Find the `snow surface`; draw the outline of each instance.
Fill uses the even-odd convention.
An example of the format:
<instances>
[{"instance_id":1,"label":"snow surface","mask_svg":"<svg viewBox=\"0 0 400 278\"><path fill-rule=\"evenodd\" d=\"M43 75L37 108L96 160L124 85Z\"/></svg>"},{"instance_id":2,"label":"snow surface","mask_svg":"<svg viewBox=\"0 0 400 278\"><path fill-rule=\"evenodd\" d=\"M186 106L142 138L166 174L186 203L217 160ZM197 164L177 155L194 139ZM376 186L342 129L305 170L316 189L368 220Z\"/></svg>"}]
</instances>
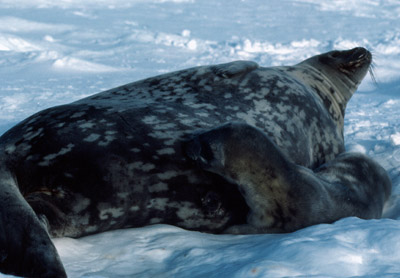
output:
<instances>
[{"instance_id":1,"label":"snow surface","mask_svg":"<svg viewBox=\"0 0 400 278\"><path fill-rule=\"evenodd\" d=\"M0 5L0 135L16 123L33 113L48 107L69 102L100 91L157 74L199 65L225 62L240 59L251 59L264 66L294 64L310 56L333 49L345 49L363 45L373 52L376 82L367 77L347 107L345 127L346 149L366 153L376 159L387 169L393 182L393 195L385 211L386 219L365 221L355 218L347 218L330 225L313 226L290 234L237 236L202 234L164 225L115 231L78 239L61 238L54 241L70 277L331 277L400 277L400 12L400 0L292 0L233 0L217 1L195 0L103 0L99 1L63 0L1 0Z\"/></svg>"}]
</instances>

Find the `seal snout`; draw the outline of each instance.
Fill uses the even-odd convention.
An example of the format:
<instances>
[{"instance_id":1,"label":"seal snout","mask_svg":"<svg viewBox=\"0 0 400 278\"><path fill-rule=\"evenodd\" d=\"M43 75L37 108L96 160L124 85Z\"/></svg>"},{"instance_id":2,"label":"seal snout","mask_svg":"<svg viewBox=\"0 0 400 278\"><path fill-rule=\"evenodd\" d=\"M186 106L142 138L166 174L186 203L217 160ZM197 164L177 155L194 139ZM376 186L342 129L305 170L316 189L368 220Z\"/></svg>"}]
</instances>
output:
<instances>
[{"instance_id":1,"label":"seal snout","mask_svg":"<svg viewBox=\"0 0 400 278\"><path fill-rule=\"evenodd\" d=\"M346 76L356 84L358 85L364 77L369 70L372 62L372 56L371 52L366 49L362 47L357 47L352 49L343 51L333 51L326 54L322 54L320 60L322 63L336 69L340 72Z\"/></svg>"},{"instance_id":2,"label":"seal snout","mask_svg":"<svg viewBox=\"0 0 400 278\"><path fill-rule=\"evenodd\" d=\"M359 68L366 66L368 67L372 61L372 56L371 52L366 49L362 47L358 47L348 50L340 51L336 50L325 54L321 54L320 61L326 64L330 64L332 65L336 64L339 66L339 70L344 69L354 71Z\"/></svg>"},{"instance_id":3,"label":"seal snout","mask_svg":"<svg viewBox=\"0 0 400 278\"><path fill-rule=\"evenodd\" d=\"M366 49L362 47L356 47L356 48L349 50L351 54L350 55L349 60L359 62L363 61L363 60L371 62L372 60L372 54Z\"/></svg>"},{"instance_id":4,"label":"seal snout","mask_svg":"<svg viewBox=\"0 0 400 278\"><path fill-rule=\"evenodd\" d=\"M370 67L369 66L372 61L372 54L366 49L362 47L357 47L350 50L344 51L340 51L341 55L337 54L332 56L339 60L340 68L344 71L351 71L353 72L360 68L366 67Z\"/></svg>"}]
</instances>

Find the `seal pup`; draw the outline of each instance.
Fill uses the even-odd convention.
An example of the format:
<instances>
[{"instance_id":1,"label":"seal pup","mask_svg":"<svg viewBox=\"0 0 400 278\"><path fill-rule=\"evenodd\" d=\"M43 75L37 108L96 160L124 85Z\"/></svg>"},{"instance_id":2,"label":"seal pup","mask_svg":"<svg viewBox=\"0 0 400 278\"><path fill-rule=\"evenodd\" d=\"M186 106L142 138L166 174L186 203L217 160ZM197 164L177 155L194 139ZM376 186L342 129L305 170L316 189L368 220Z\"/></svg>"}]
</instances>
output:
<instances>
[{"instance_id":1,"label":"seal pup","mask_svg":"<svg viewBox=\"0 0 400 278\"><path fill-rule=\"evenodd\" d=\"M49 237L77 237L114 229L161 223L172 224L188 229L217 233L226 231L229 227L247 223L248 206L238 188L219 175L204 170L188 161L181 144L188 135L232 121L241 121L260 128L291 162L306 167L315 168L334 158L344 150L343 137L343 118L346 104L367 72L372 59L371 55L364 47L350 50L330 52L312 57L294 66L264 68L251 61L238 61L226 64L197 67L154 77L115 88L69 104L44 110L24 120L0 137L0 222L2 229L0 239L0 271L21 276L46 276L61 277L64 271Z\"/></svg>"},{"instance_id":2,"label":"seal pup","mask_svg":"<svg viewBox=\"0 0 400 278\"><path fill-rule=\"evenodd\" d=\"M380 218L382 214L384 204L389 198L391 191L391 182L387 173L381 166L370 158L360 153L343 153L314 170L292 163L262 131L247 124L241 123L230 123L220 127L198 134L188 141L185 148L189 158L196 162L201 168L220 175L239 188L250 209L246 224L230 227L224 232L245 234L254 233L278 233L291 232L312 225L322 223L331 223L341 218L353 216L365 219Z\"/></svg>"}]
</instances>

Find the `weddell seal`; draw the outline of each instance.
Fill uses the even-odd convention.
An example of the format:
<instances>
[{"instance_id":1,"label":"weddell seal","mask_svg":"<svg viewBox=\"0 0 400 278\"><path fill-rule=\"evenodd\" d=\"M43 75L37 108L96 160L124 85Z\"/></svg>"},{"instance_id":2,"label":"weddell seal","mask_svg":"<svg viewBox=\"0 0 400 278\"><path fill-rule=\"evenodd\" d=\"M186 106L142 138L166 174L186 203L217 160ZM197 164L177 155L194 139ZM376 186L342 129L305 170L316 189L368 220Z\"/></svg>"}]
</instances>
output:
<instances>
[{"instance_id":1,"label":"weddell seal","mask_svg":"<svg viewBox=\"0 0 400 278\"><path fill-rule=\"evenodd\" d=\"M385 170L373 160L360 153L341 153L334 159L313 170L293 163L287 158L283 154L275 144L260 130L245 123L230 123L195 136L187 144L186 148L189 157L198 163L200 167L220 175L238 187L242 193L250 209L246 224L229 227L228 232L235 233L266 233L289 232L318 223L328 223L349 216L357 216L365 219L381 217L384 204L391 194L391 182Z\"/></svg>"},{"instance_id":2,"label":"weddell seal","mask_svg":"<svg viewBox=\"0 0 400 278\"><path fill-rule=\"evenodd\" d=\"M154 77L109 90L72 103L44 110L26 119L5 133L0 140L0 271L16 275L62 277L66 275L50 237L79 237L108 230L160 223L172 224L183 228L214 233L291 231L311 224L329 222L350 215L366 218L379 217L390 183L384 171L369 159L360 155L337 156L344 151L343 122L346 104L369 69L372 57L364 47L346 51L334 51L312 57L294 66L264 68L251 61L239 61L218 65L197 67ZM209 132L228 133L227 128L244 136L231 143L230 137L208 136ZM266 169L240 167L260 152L252 165L262 168L262 164L268 165ZM334 204L342 197L350 208L342 210ZM303 202L289 205L287 201L296 199L299 193ZM224 146L240 151L237 156L228 153ZM370 186L372 181L378 184L373 195ZM339 184L341 189L337 191L327 184ZM369 188L361 192L360 186L364 182ZM328 204L317 200L321 194ZM254 140L260 144L258 149L252 145ZM249 177L250 181L242 183L242 177ZM365 202L370 196L372 204ZM247 132L255 137L245 136Z\"/></svg>"}]
</instances>

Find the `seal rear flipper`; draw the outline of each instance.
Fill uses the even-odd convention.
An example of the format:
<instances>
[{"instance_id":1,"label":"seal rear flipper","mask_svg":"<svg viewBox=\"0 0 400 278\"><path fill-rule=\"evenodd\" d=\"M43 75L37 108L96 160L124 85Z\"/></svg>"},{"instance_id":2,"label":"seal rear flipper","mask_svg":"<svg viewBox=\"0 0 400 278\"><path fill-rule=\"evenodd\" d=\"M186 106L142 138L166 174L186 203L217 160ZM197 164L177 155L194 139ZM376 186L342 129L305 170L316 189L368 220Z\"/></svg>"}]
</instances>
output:
<instances>
[{"instance_id":1,"label":"seal rear flipper","mask_svg":"<svg viewBox=\"0 0 400 278\"><path fill-rule=\"evenodd\" d=\"M212 66L212 71L217 75L224 78L231 78L237 75L246 73L258 68L260 66L255 62L251 61L247 61L239 60L241 61L236 61L218 65Z\"/></svg>"},{"instance_id":2,"label":"seal rear flipper","mask_svg":"<svg viewBox=\"0 0 400 278\"><path fill-rule=\"evenodd\" d=\"M17 187L14 179L8 170L0 169L0 272L15 275L26 277L67 277L63 266L56 249L51 240L44 226L20 193Z\"/></svg>"}]
</instances>

